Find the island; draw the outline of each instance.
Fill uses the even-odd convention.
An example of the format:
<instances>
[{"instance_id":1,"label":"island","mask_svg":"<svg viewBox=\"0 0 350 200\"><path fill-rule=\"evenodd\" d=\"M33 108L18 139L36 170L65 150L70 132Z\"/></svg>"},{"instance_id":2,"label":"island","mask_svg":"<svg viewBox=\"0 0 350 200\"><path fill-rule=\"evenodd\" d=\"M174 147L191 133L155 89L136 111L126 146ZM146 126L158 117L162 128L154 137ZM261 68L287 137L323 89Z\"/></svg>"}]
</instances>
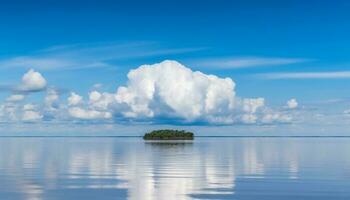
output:
<instances>
[{"instance_id":1,"label":"island","mask_svg":"<svg viewBox=\"0 0 350 200\"><path fill-rule=\"evenodd\" d=\"M183 130L177 130L166 129L162 130L155 130L145 134L143 137L144 140L192 140L194 139L194 135L192 132L188 132Z\"/></svg>"}]
</instances>

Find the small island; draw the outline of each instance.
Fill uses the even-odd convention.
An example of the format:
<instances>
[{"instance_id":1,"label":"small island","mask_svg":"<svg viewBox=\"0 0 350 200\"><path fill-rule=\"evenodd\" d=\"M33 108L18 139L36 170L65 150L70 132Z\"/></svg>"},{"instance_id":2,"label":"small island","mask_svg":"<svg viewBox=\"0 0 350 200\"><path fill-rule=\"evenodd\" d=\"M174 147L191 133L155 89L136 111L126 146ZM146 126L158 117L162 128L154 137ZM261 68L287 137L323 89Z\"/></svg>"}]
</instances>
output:
<instances>
[{"instance_id":1,"label":"small island","mask_svg":"<svg viewBox=\"0 0 350 200\"><path fill-rule=\"evenodd\" d=\"M144 140L192 140L194 139L194 135L192 132L188 132L183 130L175 130L165 129L163 130L155 130L151 132L145 134L143 137Z\"/></svg>"}]
</instances>

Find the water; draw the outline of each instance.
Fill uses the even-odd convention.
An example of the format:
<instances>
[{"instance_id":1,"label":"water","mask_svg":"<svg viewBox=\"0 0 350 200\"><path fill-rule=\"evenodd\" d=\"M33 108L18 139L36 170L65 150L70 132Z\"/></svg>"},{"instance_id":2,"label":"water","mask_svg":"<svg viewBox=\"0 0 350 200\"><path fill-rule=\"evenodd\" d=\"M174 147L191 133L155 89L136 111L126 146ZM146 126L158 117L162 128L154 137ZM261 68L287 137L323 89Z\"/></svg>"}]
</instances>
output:
<instances>
[{"instance_id":1,"label":"water","mask_svg":"<svg viewBox=\"0 0 350 200\"><path fill-rule=\"evenodd\" d=\"M75 200L80 199L88 200L93 199L133 199L137 200L150 199L170 200L175 199L227 199L250 200L264 200L315 199L319 200L350 199L350 138L198 138L192 143L146 143L140 138L0 138L0 200L14 200L23 199L28 200L55 199Z\"/></svg>"}]
</instances>

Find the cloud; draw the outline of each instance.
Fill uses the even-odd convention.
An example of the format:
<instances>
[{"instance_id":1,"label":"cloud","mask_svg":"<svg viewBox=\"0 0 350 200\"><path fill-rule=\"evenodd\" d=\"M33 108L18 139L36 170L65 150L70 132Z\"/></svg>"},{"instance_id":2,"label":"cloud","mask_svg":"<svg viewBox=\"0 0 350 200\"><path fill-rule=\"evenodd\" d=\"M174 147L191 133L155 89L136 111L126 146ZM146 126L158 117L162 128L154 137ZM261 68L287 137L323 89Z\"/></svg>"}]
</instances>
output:
<instances>
[{"instance_id":1,"label":"cloud","mask_svg":"<svg viewBox=\"0 0 350 200\"><path fill-rule=\"evenodd\" d=\"M97 91L93 91L89 93L89 99L91 103L96 102L100 99L102 95L98 92Z\"/></svg>"},{"instance_id":2,"label":"cloud","mask_svg":"<svg viewBox=\"0 0 350 200\"><path fill-rule=\"evenodd\" d=\"M198 71L194 72L190 69L175 61L168 60L154 65L144 65L134 70L131 70L128 75L128 86L119 87L115 96L117 103L124 106L125 110L122 111L123 116L131 118L156 117L164 116L165 117L182 118L189 122L199 119L207 120L215 116L230 115L235 106L235 84L231 78L220 78L216 76L204 74Z\"/></svg>"},{"instance_id":3,"label":"cloud","mask_svg":"<svg viewBox=\"0 0 350 200\"><path fill-rule=\"evenodd\" d=\"M290 109L294 109L298 107L298 103L296 99L293 98L293 99L288 100L287 103L287 107Z\"/></svg>"},{"instance_id":4,"label":"cloud","mask_svg":"<svg viewBox=\"0 0 350 200\"><path fill-rule=\"evenodd\" d=\"M258 119L257 115L255 114L259 108L263 107L265 103L265 102L264 98L258 98L256 99L243 99L243 112L244 110L245 114L243 114L241 118L243 123L252 124L252 123L256 123Z\"/></svg>"},{"instance_id":5,"label":"cloud","mask_svg":"<svg viewBox=\"0 0 350 200\"><path fill-rule=\"evenodd\" d=\"M0 122L12 121L16 121L18 118L17 119L17 114L18 106L12 102L7 102L3 104L0 104Z\"/></svg>"},{"instance_id":6,"label":"cloud","mask_svg":"<svg viewBox=\"0 0 350 200\"><path fill-rule=\"evenodd\" d=\"M255 99L244 99L243 102L243 109L245 112L252 113L256 113L257 109L263 106L264 106L265 102L264 98L259 98Z\"/></svg>"},{"instance_id":7,"label":"cloud","mask_svg":"<svg viewBox=\"0 0 350 200\"><path fill-rule=\"evenodd\" d=\"M7 98L6 97L6 101L11 102L16 102L24 100L25 96L26 95L20 94L14 94L12 95Z\"/></svg>"},{"instance_id":8,"label":"cloud","mask_svg":"<svg viewBox=\"0 0 350 200\"><path fill-rule=\"evenodd\" d=\"M82 96L75 94L77 93L72 92L68 98L68 105L70 106L74 106L79 104L82 103L83 98Z\"/></svg>"},{"instance_id":9,"label":"cloud","mask_svg":"<svg viewBox=\"0 0 350 200\"><path fill-rule=\"evenodd\" d=\"M134 58L141 58L165 55L173 55L201 51L207 48L200 47L178 48L163 48L153 42L140 42L116 43L110 42L112 43L101 43L79 44L54 46L49 48L37 51L29 55L14 57L0 60L0 68L21 68L34 67L41 70L48 70L67 69L71 70L93 68L112 67L114 66L113 62L118 61L125 61Z\"/></svg>"},{"instance_id":10,"label":"cloud","mask_svg":"<svg viewBox=\"0 0 350 200\"><path fill-rule=\"evenodd\" d=\"M71 107L73 108L69 108L69 111L68 109L70 115L75 118L87 120L98 119L110 119L112 118L112 114L109 112L104 112L93 110L89 110L77 107Z\"/></svg>"},{"instance_id":11,"label":"cloud","mask_svg":"<svg viewBox=\"0 0 350 200\"><path fill-rule=\"evenodd\" d=\"M204 59L200 61L195 61L192 64L205 67L210 67L222 69L226 69L247 68L254 67L273 66L286 65L300 63L307 62L311 60L309 59L297 58L283 58L255 57L237 57L235 58L230 58Z\"/></svg>"},{"instance_id":12,"label":"cloud","mask_svg":"<svg viewBox=\"0 0 350 200\"><path fill-rule=\"evenodd\" d=\"M13 99L14 98L20 98L20 95L27 95L28 93L39 92L45 90L47 86L47 82L45 78L42 75L42 74L34 70L35 69L29 69L22 77L22 78L21 82L14 85L0 85L0 92L3 91L8 91L14 93Z\"/></svg>"},{"instance_id":13,"label":"cloud","mask_svg":"<svg viewBox=\"0 0 350 200\"><path fill-rule=\"evenodd\" d=\"M22 119L24 121L34 121L41 120L43 117L43 115L42 115L38 112L31 110L25 110L23 114Z\"/></svg>"},{"instance_id":14,"label":"cloud","mask_svg":"<svg viewBox=\"0 0 350 200\"><path fill-rule=\"evenodd\" d=\"M45 89L47 84L46 80L40 73L35 71L32 69L31 68L28 72L23 75L21 85L17 88L21 91L27 92L31 92L40 91Z\"/></svg>"},{"instance_id":15,"label":"cloud","mask_svg":"<svg viewBox=\"0 0 350 200\"><path fill-rule=\"evenodd\" d=\"M278 112L268 112L264 114L261 120L261 122L265 124L280 123L289 123L293 120L291 116L287 114L285 114Z\"/></svg>"},{"instance_id":16,"label":"cloud","mask_svg":"<svg viewBox=\"0 0 350 200\"><path fill-rule=\"evenodd\" d=\"M99 89L103 87L103 84L99 83L97 83L93 85L92 88L95 89Z\"/></svg>"},{"instance_id":17,"label":"cloud","mask_svg":"<svg viewBox=\"0 0 350 200\"><path fill-rule=\"evenodd\" d=\"M253 124L257 122L258 117L254 114L243 114L242 117L242 122L248 124Z\"/></svg>"},{"instance_id":18,"label":"cloud","mask_svg":"<svg viewBox=\"0 0 350 200\"><path fill-rule=\"evenodd\" d=\"M91 109L93 109L103 111L108 110L110 105L114 103L115 102L115 98L113 94L105 92L103 93L101 93L97 91L93 91L89 93L89 105Z\"/></svg>"},{"instance_id":19,"label":"cloud","mask_svg":"<svg viewBox=\"0 0 350 200\"><path fill-rule=\"evenodd\" d=\"M47 93L45 97L44 102L46 110L50 111L54 111L58 109L59 108L58 101L59 100L59 96L58 92L54 89L53 88L49 88L47 91Z\"/></svg>"},{"instance_id":20,"label":"cloud","mask_svg":"<svg viewBox=\"0 0 350 200\"><path fill-rule=\"evenodd\" d=\"M243 124L288 123L293 120L289 112L269 109L265 104L265 99L261 97L257 98L245 98L237 96L235 91L236 83L230 78L220 77L192 70L176 61L167 60L162 62L150 65L143 65L128 72L126 85L115 88L117 92L100 92L97 87L89 93L86 99L72 91L64 103L60 101L61 94L53 87L47 88L43 103L35 105L31 103L15 101L9 101L1 106L1 119L12 120L32 121L73 122L89 120L99 122L131 123L136 122L162 124L191 124L220 125ZM44 84L38 84L43 76L31 69L24 77L23 85L27 85L28 90L32 91L42 88ZM11 97L11 99L20 99L20 97Z\"/></svg>"},{"instance_id":21,"label":"cloud","mask_svg":"<svg viewBox=\"0 0 350 200\"><path fill-rule=\"evenodd\" d=\"M128 77L127 85L118 87L116 93L100 92L95 90L90 92L86 102L82 101L82 97L71 94L68 101L68 112L70 116L76 119L91 120L102 120L107 119L121 122L126 121L134 121L158 123L189 124L254 124L279 122L279 123L288 121L285 113L276 113L270 109L266 109L264 98L243 98L236 96L234 81L230 78L222 78L212 75L208 75L198 71L194 71L175 61L166 60L162 62L151 65L143 65L129 72ZM74 98L79 99L79 105L72 103Z\"/></svg>"},{"instance_id":22,"label":"cloud","mask_svg":"<svg viewBox=\"0 0 350 200\"><path fill-rule=\"evenodd\" d=\"M336 71L332 72L293 72L273 73L264 73L253 75L256 77L264 79L345 79L350 78L350 71Z\"/></svg>"},{"instance_id":23,"label":"cloud","mask_svg":"<svg viewBox=\"0 0 350 200\"><path fill-rule=\"evenodd\" d=\"M112 111L109 106L115 101L114 96L113 94L109 93L101 93L97 91L93 91L89 93L89 98L88 102L84 102L82 97L78 95L77 95L73 92L68 99L68 107L69 105L68 111L71 117L76 118L74 119L91 120L96 120L111 119L112 117Z\"/></svg>"},{"instance_id":24,"label":"cloud","mask_svg":"<svg viewBox=\"0 0 350 200\"><path fill-rule=\"evenodd\" d=\"M43 117L43 116L36 105L29 103L23 105L20 101L6 101L5 103L1 104L0 105L0 122L31 122L40 121Z\"/></svg>"},{"instance_id":25,"label":"cloud","mask_svg":"<svg viewBox=\"0 0 350 200\"><path fill-rule=\"evenodd\" d=\"M36 105L29 103L24 105L23 106L23 110L25 111L30 110L34 110L38 107Z\"/></svg>"}]
</instances>

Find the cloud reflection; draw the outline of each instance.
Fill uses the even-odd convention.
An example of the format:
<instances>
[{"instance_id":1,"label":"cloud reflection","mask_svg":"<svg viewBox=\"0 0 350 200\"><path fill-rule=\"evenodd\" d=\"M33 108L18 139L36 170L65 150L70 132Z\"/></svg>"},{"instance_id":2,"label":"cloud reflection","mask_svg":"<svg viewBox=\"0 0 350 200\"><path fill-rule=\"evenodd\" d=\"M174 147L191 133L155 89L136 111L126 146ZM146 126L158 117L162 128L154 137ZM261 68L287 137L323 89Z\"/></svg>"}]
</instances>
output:
<instances>
[{"instance_id":1,"label":"cloud reflection","mask_svg":"<svg viewBox=\"0 0 350 200\"><path fill-rule=\"evenodd\" d=\"M257 180L263 181L276 179L291 180L300 178L301 166L308 162L322 163L325 157L315 156L310 160L304 158L312 156L304 154L307 143L292 139L279 139L275 141L268 139L247 138L211 139L200 138L192 143L147 143L135 138L18 138L1 138L0 143L1 156L0 163L0 198L11 195L17 199L38 200L48 198L75 199L79 198L90 199L103 196L103 199L126 199L135 200L162 199L223 198L231 198L242 195L247 184L257 184ZM342 144L339 148L349 148ZM350 167L350 162L346 162L347 166ZM316 149L322 147L316 145Z\"/></svg>"}]
</instances>

